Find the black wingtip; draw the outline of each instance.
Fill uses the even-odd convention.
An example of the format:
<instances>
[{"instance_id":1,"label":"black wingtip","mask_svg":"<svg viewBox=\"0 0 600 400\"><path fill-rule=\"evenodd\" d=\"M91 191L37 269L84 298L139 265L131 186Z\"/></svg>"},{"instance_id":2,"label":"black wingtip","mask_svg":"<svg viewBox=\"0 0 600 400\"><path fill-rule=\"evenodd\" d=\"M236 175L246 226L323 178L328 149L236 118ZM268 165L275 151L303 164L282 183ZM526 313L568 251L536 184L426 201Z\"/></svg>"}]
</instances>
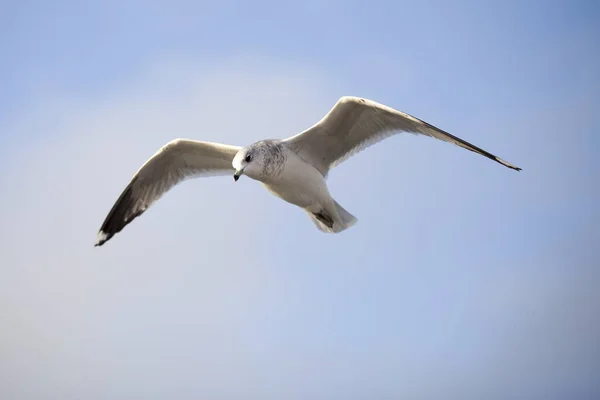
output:
<instances>
[{"instance_id":1,"label":"black wingtip","mask_svg":"<svg viewBox=\"0 0 600 400\"><path fill-rule=\"evenodd\" d=\"M97 235L97 240L95 244L94 243L94 247L98 247L101 246L110 239L113 235L105 232L102 230L100 230Z\"/></svg>"},{"instance_id":2,"label":"black wingtip","mask_svg":"<svg viewBox=\"0 0 600 400\"><path fill-rule=\"evenodd\" d=\"M501 158L494 156L495 161L509 168L517 171L521 171L522 170L521 168L511 164L511 163L506 162L506 161L501 159Z\"/></svg>"},{"instance_id":3,"label":"black wingtip","mask_svg":"<svg viewBox=\"0 0 600 400\"><path fill-rule=\"evenodd\" d=\"M98 230L97 240L94 247L102 246L106 242L112 238L116 234L120 232L124 227L130 223L137 217L144 213L146 206L140 207L136 204L136 200L133 196L133 186L137 180L137 177L134 178L125 189L119 197L108 214L99 231Z\"/></svg>"}]
</instances>

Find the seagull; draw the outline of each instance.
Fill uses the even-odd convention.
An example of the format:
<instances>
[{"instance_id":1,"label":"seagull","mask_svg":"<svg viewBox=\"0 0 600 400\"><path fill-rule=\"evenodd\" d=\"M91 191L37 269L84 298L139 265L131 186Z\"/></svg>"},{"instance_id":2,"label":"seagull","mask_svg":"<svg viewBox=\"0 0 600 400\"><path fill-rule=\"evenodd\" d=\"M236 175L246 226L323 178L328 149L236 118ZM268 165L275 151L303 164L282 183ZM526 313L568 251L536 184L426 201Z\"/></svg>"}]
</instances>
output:
<instances>
[{"instance_id":1,"label":"seagull","mask_svg":"<svg viewBox=\"0 0 600 400\"><path fill-rule=\"evenodd\" d=\"M350 96L340 98L331 110L318 122L307 130L283 140L262 140L245 147L185 139L172 140L161 148L139 169L110 210L97 235L95 246L101 246L149 208L155 202L176 185L189 178L232 174L236 182L243 175L260 182L274 195L304 210L319 230L328 233L339 233L354 225L357 219L333 199L326 184L328 172L351 156L384 139L401 132L427 136L448 142L486 157L516 171L521 169L480 148L413 116L368 99Z\"/></svg>"}]
</instances>

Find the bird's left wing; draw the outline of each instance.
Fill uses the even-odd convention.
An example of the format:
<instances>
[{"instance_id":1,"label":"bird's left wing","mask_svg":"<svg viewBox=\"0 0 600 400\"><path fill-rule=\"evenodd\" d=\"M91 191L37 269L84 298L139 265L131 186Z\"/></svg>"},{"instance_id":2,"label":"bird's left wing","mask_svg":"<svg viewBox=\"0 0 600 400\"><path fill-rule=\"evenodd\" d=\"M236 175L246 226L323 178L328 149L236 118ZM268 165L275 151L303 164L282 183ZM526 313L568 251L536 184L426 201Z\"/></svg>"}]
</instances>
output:
<instances>
[{"instance_id":1,"label":"bird's left wing","mask_svg":"<svg viewBox=\"0 0 600 400\"><path fill-rule=\"evenodd\" d=\"M332 168L339 164L354 154L392 135L402 132L425 135L451 143L489 158L509 168L517 170L521 169L480 148L415 117L370 100L356 97L345 96L341 98L324 118L306 131L285 140L285 142L303 158L314 166L324 175Z\"/></svg>"},{"instance_id":2,"label":"bird's left wing","mask_svg":"<svg viewBox=\"0 0 600 400\"><path fill-rule=\"evenodd\" d=\"M114 205L100 228L95 246L100 246L121 230L134 219L139 216L165 193L179 183L188 178L203 176L225 175L233 172L232 160L241 147L222 144L182 139L175 139L161 148L139 169Z\"/></svg>"}]
</instances>

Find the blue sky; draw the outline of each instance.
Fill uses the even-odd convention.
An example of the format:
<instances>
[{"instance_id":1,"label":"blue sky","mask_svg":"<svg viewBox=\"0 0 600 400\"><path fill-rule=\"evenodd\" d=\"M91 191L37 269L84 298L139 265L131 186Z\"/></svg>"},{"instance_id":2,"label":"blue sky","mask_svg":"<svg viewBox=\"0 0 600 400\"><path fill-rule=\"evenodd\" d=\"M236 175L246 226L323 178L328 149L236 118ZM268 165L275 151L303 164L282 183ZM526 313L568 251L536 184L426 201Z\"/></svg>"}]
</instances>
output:
<instances>
[{"instance_id":1,"label":"blue sky","mask_svg":"<svg viewBox=\"0 0 600 400\"><path fill-rule=\"evenodd\" d=\"M305 2L53 2L26 1L0 5L0 187L4 188L0 201L0 397L14 399L123 399L127 398L298 399L405 398L588 399L599 397L600 336L598 171L600 89L599 6L593 2L350 2L313 0ZM347 161L330 173L328 183L335 199L359 219L356 226L340 235L322 235L301 210L273 197L251 179L210 178L184 182L104 246L94 249L95 235L107 212L137 168L165 142L178 136L243 145L261 138L289 137L318 121L342 95L365 96L421 118L524 168L520 174L445 142L398 134Z\"/></svg>"}]
</instances>

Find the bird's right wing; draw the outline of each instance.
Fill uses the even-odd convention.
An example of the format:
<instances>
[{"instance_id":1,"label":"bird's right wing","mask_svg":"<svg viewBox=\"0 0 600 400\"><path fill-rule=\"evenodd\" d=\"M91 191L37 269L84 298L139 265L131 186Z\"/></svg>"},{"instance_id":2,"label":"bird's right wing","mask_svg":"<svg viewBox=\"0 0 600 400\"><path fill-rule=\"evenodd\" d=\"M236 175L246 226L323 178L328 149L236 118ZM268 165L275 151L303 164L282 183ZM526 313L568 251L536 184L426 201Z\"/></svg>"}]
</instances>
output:
<instances>
[{"instance_id":1,"label":"bird's right wing","mask_svg":"<svg viewBox=\"0 0 600 400\"><path fill-rule=\"evenodd\" d=\"M241 147L221 144L183 139L175 139L158 150L137 172L109 212L98 233L96 246L100 246L121 230L134 219L139 216L165 193L183 180L202 176L213 176L233 173L232 160Z\"/></svg>"},{"instance_id":2,"label":"bird's right wing","mask_svg":"<svg viewBox=\"0 0 600 400\"><path fill-rule=\"evenodd\" d=\"M357 97L345 96L340 99L325 117L312 127L301 133L285 140L289 146L314 166L324 175L332 168L339 164L354 154L390 136L403 132L427 136L450 143L484 156L509 168L516 170L522 169L503 160L487 151L415 117L371 100Z\"/></svg>"}]
</instances>

